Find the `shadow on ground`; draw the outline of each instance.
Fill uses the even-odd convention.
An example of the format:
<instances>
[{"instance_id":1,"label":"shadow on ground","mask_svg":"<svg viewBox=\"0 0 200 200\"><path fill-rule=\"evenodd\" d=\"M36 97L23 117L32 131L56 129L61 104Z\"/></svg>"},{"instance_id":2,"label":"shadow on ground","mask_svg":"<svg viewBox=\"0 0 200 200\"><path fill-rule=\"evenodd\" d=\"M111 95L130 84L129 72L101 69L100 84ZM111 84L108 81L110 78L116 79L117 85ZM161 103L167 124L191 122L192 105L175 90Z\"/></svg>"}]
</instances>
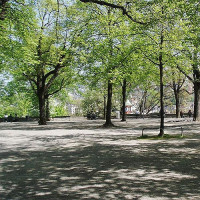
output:
<instances>
[{"instance_id":1,"label":"shadow on ground","mask_svg":"<svg viewBox=\"0 0 200 200\"><path fill-rule=\"evenodd\" d=\"M199 190L200 186L200 154L199 136L187 139L162 141L136 140L136 137L131 140L129 133L117 135L119 132L124 133L124 129L103 129L98 131L94 128L93 133L83 135L68 131L61 135L57 134L47 135L40 129L27 136L23 135L15 126L13 133L6 136L4 132L0 132L1 140L0 145L0 192L1 200L31 200L35 199L40 200L57 200L104 199L136 199L140 200L153 199L188 199L200 199L200 194ZM90 128L100 126L96 121ZM16 139L12 142L12 136L15 134ZM188 128L188 132L192 130L192 126ZM135 127L128 127L131 131ZM198 127L195 123L193 127Z\"/></svg>"}]
</instances>

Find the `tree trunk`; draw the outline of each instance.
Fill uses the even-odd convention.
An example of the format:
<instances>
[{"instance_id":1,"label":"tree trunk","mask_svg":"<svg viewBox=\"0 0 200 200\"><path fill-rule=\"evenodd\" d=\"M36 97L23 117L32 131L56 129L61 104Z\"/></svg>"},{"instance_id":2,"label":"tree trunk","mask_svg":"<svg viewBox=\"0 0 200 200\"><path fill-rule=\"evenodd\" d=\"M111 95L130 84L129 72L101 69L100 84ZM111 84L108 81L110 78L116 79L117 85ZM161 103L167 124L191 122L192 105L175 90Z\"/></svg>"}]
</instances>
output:
<instances>
[{"instance_id":1,"label":"tree trunk","mask_svg":"<svg viewBox=\"0 0 200 200\"><path fill-rule=\"evenodd\" d=\"M199 106L200 102L200 73L198 65L198 47L197 45L195 51L194 49L193 60L193 71L194 83L193 81L194 87L194 111L193 120L196 121L200 121L200 104Z\"/></svg>"},{"instance_id":2,"label":"tree trunk","mask_svg":"<svg viewBox=\"0 0 200 200\"><path fill-rule=\"evenodd\" d=\"M163 90L164 92L163 81L163 65L161 61L160 68L160 121L161 119L160 124L160 131L159 136L161 136L161 138L164 134L164 94Z\"/></svg>"},{"instance_id":3,"label":"tree trunk","mask_svg":"<svg viewBox=\"0 0 200 200\"><path fill-rule=\"evenodd\" d=\"M39 125L46 125L46 115L45 102L45 98L44 89L43 91L42 89L38 91L39 107Z\"/></svg>"},{"instance_id":4,"label":"tree trunk","mask_svg":"<svg viewBox=\"0 0 200 200\"><path fill-rule=\"evenodd\" d=\"M198 82L194 82L194 111L193 120L196 121L200 121L200 83Z\"/></svg>"},{"instance_id":5,"label":"tree trunk","mask_svg":"<svg viewBox=\"0 0 200 200\"><path fill-rule=\"evenodd\" d=\"M180 94L179 85L177 87L175 81L173 81L173 88L176 104L176 118L179 118L180 116L180 97L179 99Z\"/></svg>"},{"instance_id":6,"label":"tree trunk","mask_svg":"<svg viewBox=\"0 0 200 200\"><path fill-rule=\"evenodd\" d=\"M120 121L126 121L126 104L125 106L126 100L126 79L123 80L122 93L122 120Z\"/></svg>"},{"instance_id":7,"label":"tree trunk","mask_svg":"<svg viewBox=\"0 0 200 200\"><path fill-rule=\"evenodd\" d=\"M163 54L162 52L164 39L163 32L163 27L161 33L160 50L159 61L160 77L160 132L158 136L162 137L164 134L164 93L163 76ZM162 9L162 15L163 13L163 7Z\"/></svg>"},{"instance_id":8,"label":"tree trunk","mask_svg":"<svg viewBox=\"0 0 200 200\"><path fill-rule=\"evenodd\" d=\"M50 121L50 114L49 101L49 97L47 97L46 102L46 121Z\"/></svg>"},{"instance_id":9,"label":"tree trunk","mask_svg":"<svg viewBox=\"0 0 200 200\"><path fill-rule=\"evenodd\" d=\"M108 80L108 89L107 104L107 108L106 117L106 121L104 125L104 127L108 127L113 126L112 122L111 121L112 104L112 85L111 80Z\"/></svg>"},{"instance_id":10,"label":"tree trunk","mask_svg":"<svg viewBox=\"0 0 200 200\"><path fill-rule=\"evenodd\" d=\"M180 116L180 102L179 95L177 95L176 97L175 95L176 105L176 118L179 118Z\"/></svg>"},{"instance_id":11,"label":"tree trunk","mask_svg":"<svg viewBox=\"0 0 200 200\"><path fill-rule=\"evenodd\" d=\"M139 105L140 117L143 118L144 118L144 113L146 101L147 96L147 92L145 89L144 91Z\"/></svg>"},{"instance_id":12,"label":"tree trunk","mask_svg":"<svg viewBox=\"0 0 200 200\"><path fill-rule=\"evenodd\" d=\"M142 104L143 106L142 99L139 105L139 110L140 116L142 119Z\"/></svg>"},{"instance_id":13,"label":"tree trunk","mask_svg":"<svg viewBox=\"0 0 200 200\"><path fill-rule=\"evenodd\" d=\"M106 119L106 96L104 94L104 119Z\"/></svg>"}]
</instances>

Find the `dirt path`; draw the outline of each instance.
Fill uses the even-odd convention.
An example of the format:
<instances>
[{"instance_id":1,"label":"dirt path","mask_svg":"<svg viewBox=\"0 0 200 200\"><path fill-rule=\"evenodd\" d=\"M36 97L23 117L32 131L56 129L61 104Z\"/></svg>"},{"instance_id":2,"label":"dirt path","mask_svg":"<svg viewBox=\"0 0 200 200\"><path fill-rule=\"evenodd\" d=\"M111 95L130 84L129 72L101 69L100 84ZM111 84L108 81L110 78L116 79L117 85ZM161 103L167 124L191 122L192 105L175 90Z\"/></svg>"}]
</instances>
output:
<instances>
[{"instance_id":1,"label":"dirt path","mask_svg":"<svg viewBox=\"0 0 200 200\"><path fill-rule=\"evenodd\" d=\"M132 119L125 123L118 120L114 120L116 127L109 129L102 128L103 120L90 121L80 118L73 118L70 120L60 120L49 122L48 126L38 126L36 122L14 123L0 123L0 200L75 200L90 199L109 200L113 199L120 200L128 199L149 200L200 200L200 124L192 122L190 119L179 120L173 119L166 119L166 126L174 126L179 128L166 128L167 134L180 134L180 127L183 127L183 133L187 137L183 139L157 140L138 140L137 137L140 136L144 127L159 127L159 119ZM157 134L157 130L145 130L145 134Z\"/></svg>"}]
</instances>

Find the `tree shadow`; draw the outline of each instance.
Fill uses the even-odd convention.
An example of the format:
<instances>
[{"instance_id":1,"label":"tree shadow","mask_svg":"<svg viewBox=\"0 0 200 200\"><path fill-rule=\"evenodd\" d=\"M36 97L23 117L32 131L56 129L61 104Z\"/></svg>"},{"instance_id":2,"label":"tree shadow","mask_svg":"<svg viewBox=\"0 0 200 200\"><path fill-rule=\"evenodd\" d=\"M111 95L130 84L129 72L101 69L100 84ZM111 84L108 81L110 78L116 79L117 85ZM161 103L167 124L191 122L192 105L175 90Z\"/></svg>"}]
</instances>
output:
<instances>
[{"instance_id":1,"label":"tree shadow","mask_svg":"<svg viewBox=\"0 0 200 200\"><path fill-rule=\"evenodd\" d=\"M37 122L23 122L7 123L1 124L1 130L40 130L48 130L67 129L79 129L81 130L86 129L90 129L101 128L103 125L103 121L87 121L85 120L84 122L78 121L73 122L71 121L60 122L54 121L47 122L47 125L38 125Z\"/></svg>"},{"instance_id":2,"label":"tree shadow","mask_svg":"<svg viewBox=\"0 0 200 200\"><path fill-rule=\"evenodd\" d=\"M193 135L180 141L176 139L155 141L149 140L136 140L137 136L140 135L143 127L159 127L157 123L141 121L134 123L121 123L109 129L102 129L104 121L96 120L97 121L69 122L51 122L46 126L39 126L35 123L20 123L0 124L3 129L0 135L0 192L1 200L6 200L10 199L14 200L23 199L30 200L69 199L136 199L140 200L149 199L198 199L200 195L199 191L200 165L199 124L190 122L182 124L181 123L175 124L166 123L166 125L184 126L184 134ZM31 135L27 132L31 130ZM7 134L12 131L11 135Z\"/></svg>"},{"instance_id":3,"label":"tree shadow","mask_svg":"<svg viewBox=\"0 0 200 200\"><path fill-rule=\"evenodd\" d=\"M199 191L200 165L199 148L199 140L185 140L180 142L176 140L168 141L156 141L152 142L146 141L139 141L135 142L131 145L124 145L128 142L123 138L118 138L118 143L107 144L113 140L104 137L87 141L84 141L80 136L77 138L71 138L70 144L47 145L46 143L51 141L44 141L48 148L41 150L36 147L34 149L19 147L18 151L10 149L2 149L0 156L1 160L0 183L0 195L2 200L13 199L13 200L22 199L30 200L35 199L39 200L52 199L141 199L150 198L154 199L158 198L175 199L198 199L200 194ZM41 137L36 139L43 141L46 139Z\"/></svg>"},{"instance_id":4,"label":"tree shadow","mask_svg":"<svg viewBox=\"0 0 200 200\"><path fill-rule=\"evenodd\" d=\"M140 130L143 128L148 128L149 124L144 125L144 122L136 122L133 127L132 124L122 123L121 124L119 120L113 122L113 126L107 127L104 126L105 121L103 120L84 120L82 121L63 121L65 122L53 121L47 122L47 125L40 125L39 126L37 122L22 122L4 123L0 123L0 126L1 130L24 130L28 131L31 130L35 131L50 130L56 130L60 129L71 130L79 129L80 130L87 130L102 129L102 130L106 129L113 130L120 129L129 130L133 129L136 130ZM149 125L152 127L160 127L157 125Z\"/></svg>"}]
</instances>

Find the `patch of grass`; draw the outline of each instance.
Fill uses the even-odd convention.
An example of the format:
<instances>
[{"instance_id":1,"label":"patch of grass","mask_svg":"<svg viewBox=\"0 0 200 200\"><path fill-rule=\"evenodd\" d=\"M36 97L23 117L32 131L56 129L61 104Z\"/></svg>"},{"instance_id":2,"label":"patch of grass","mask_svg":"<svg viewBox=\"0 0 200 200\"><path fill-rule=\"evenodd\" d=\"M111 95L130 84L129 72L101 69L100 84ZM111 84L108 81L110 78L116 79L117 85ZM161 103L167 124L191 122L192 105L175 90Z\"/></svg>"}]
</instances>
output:
<instances>
[{"instance_id":1,"label":"patch of grass","mask_svg":"<svg viewBox=\"0 0 200 200\"><path fill-rule=\"evenodd\" d=\"M136 138L139 139L146 139L155 140L159 140L174 139L181 139L185 138L185 137L179 134L177 135L173 135L165 134L161 137L156 135L157 136L152 136L144 135Z\"/></svg>"}]
</instances>

